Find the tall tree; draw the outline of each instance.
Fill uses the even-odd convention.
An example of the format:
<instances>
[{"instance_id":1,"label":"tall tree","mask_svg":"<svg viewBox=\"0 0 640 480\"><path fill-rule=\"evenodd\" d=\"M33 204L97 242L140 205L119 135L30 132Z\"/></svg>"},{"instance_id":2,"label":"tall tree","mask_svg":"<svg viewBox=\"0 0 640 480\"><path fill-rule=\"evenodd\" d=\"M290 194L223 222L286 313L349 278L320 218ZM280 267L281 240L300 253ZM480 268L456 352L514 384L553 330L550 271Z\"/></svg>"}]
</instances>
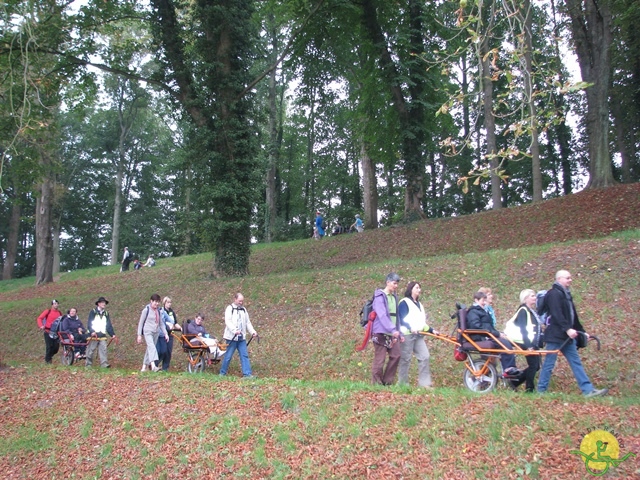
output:
<instances>
[{"instance_id":1,"label":"tall tree","mask_svg":"<svg viewBox=\"0 0 640 480\"><path fill-rule=\"evenodd\" d=\"M589 148L589 170L590 176L587 187L604 187L614 184L611 157L609 150L609 97L611 73L612 18L610 0L564 0L571 23L572 36L583 81L593 84L586 89L587 110L586 125Z\"/></svg>"}]
</instances>

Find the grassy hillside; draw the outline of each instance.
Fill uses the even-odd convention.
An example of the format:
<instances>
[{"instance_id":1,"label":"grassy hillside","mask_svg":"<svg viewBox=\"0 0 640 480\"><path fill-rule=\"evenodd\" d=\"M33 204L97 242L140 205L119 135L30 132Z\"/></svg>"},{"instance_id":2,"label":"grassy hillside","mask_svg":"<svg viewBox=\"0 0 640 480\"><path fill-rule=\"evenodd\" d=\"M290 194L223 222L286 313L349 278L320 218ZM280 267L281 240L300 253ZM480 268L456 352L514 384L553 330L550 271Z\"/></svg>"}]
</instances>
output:
<instances>
[{"instance_id":1,"label":"grassy hillside","mask_svg":"<svg viewBox=\"0 0 640 480\"><path fill-rule=\"evenodd\" d=\"M640 184L574 195L540 204L452 219L431 221L356 235L256 247L249 278L210 279L211 257L206 255L160 260L156 268L120 274L115 266L63 274L56 283L35 289L24 281L0 282L0 315L3 327L0 356L11 367L0 372L0 396L4 413L23 412L4 416L8 434L0 442L0 466L9 478L68 478L73 468L79 478L192 478L209 475L237 478L585 478L584 464L572 453L590 428L612 428L624 443L621 453L640 452L640 373L633 355L640 340L635 320L640 302ZM478 286L491 286L497 294L496 312L501 323L514 313L521 288L548 288L558 268L572 271L574 296L585 328L601 337L603 350L587 349L582 358L594 385L611 387L611 397L587 401L581 397L566 363L560 359L549 396L539 397L503 390L478 398L461 387L462 366L453 360L452 347L431 339L429 343L435 390L428 392L411 387L369 387L371 349L359 354L353 350L363 333L356 320L362 304L389 271L398 271L404 283L415 279L423 283L423 300L436 328L449 333L454 328L449 316L456 301L468 302ZM198 377L185 374L183 353L175 351L171 374L139 374L144 349L134 344L137 319L151 292L171 296L180 319L204 313L208 330L221 336L223 309L240 289L262 341L249 346L257 381L240 381L238 361L232 362L231 378L219 379L216 366ZM96 297L106 295L120 342L110 349L111 371L42 364L43 342L34 319L56 297L64 308L78 307L84 320ZM611 470L619 479L640 475L637 457ZM170 453L160 447L173 445Z\"/></svg>"}]
</instances>

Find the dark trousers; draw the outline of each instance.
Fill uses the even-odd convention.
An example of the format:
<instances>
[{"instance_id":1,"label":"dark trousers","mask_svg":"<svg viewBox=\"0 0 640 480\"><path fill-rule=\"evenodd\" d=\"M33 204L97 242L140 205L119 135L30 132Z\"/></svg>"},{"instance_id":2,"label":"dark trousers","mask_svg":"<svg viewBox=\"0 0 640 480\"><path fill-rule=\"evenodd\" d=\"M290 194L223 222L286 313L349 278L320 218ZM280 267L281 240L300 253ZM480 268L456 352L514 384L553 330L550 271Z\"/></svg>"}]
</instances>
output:
<instances>
[{"instance_id":1,"label":"dark trousers","mask_svg":"<svg viewBox=\"0 0 640 480\"><path fill-rule=\"evenodd\" d=\"M167 344L166 345L166 352L161 360L162 360L162 369L166 371L167 370L169 369L172 356L173 344L174 338L170 333L169 336L169 340Z\"/></svg>"},{"instance_id":2,"label":"dark trousers","mask_svg":"<svg viewBox=\"0 0 640 480\"><path fill-rule=\"evenodd\" d=\"M535 392L535 377L540 367L540 356L536 355L526 355L527 368L522 372L521 376L517 380L513 380L512 384L516 387L523 383L525 383L527 393L528 392ZM522 348L524 348L524 344L517 344Z\"/></svg>"},{"instance_id":3,"label":"dark trousers","mask_svg":"<svg viewBox=\"0 0 640 480\"><path fill-rule=\"evenodd\" d=\"M44 333L45 349L45 363L51 363L53 357L59 350L59 342L57 338L51 338L46 330Z\"/></svg>"},{"instance_id":4,"label":"dark trousers","mask_svg":"<svg viewBox=\"0 0 640 480\"><path fill-rule=\"evenodd\" d=\"M384 344L387 339L385 335L381 334L374 334L375 338L373 342L374 350L374 356L372 368L372 384L391 385L395 383L395 378L401 355L399 340L395 341L390 344L390 348L387 348ZM388 361L385 368L385 361L388 355Z\"/></svg>"},{"instance_id":5,"label":"dark trousers","mask_svg":"<svg viewBox=\"0 0 640 480\"><path fill-rule=\"evenodd\" d=\"M156 343L156 348L158 355L158 366L164 367L166 361L168 366L167 360L168 344L163 335L159 335L158 339Z\"/></svg>"}]
</instances>

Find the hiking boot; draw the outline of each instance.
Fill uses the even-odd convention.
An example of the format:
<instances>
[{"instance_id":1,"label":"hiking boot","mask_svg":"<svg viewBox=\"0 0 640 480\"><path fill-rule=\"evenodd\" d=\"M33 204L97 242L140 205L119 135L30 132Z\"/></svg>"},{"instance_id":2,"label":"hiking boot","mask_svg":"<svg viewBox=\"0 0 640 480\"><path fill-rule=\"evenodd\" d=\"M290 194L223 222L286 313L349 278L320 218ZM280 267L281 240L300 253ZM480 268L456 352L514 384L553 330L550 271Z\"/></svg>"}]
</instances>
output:
<instances>
[{"instance_id":1,"label":"hiking boot","mask_svg":"<svg viewBox=\"0 0 640 480\"><path fill-rule=\"evenodd\" d=\"M503 372L503 377L510 378L516 378L520 376L522 372L518 369L514 367L510 367Z\"/></svg>"},{"instance_id":2,"label":"hiking boot","mask_svg":"<svg viewBox=\"0 0 640 480\"><path fill-rule=\"evenodd\" d=\"M607 395L606 394L608 393L608 389L606 388L602 388L604 389L595 389L592 391L584 395L587 399L588 398Z\"/></svg>"}]
</instances>

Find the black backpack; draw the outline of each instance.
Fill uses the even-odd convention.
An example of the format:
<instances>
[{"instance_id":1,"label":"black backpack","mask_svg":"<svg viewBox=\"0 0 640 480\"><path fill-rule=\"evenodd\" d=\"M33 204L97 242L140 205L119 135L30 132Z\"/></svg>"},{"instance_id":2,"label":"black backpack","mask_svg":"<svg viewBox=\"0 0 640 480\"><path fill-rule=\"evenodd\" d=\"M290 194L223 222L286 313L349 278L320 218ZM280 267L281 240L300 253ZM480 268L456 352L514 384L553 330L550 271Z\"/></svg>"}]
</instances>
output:
<instances>
[{"instance_id":1,"label":"black backpack","mask_svg":"<svg viewBox=\"0 0 640 480\"><path fill-rule=\"evenodd\" d=\"M360 313L360 325L364 328L366 328L368 323L369 323L369 317L371 313L373 310L373 296L371 299L367 300L362 309Z\"/></svg>"}]
</instances>

